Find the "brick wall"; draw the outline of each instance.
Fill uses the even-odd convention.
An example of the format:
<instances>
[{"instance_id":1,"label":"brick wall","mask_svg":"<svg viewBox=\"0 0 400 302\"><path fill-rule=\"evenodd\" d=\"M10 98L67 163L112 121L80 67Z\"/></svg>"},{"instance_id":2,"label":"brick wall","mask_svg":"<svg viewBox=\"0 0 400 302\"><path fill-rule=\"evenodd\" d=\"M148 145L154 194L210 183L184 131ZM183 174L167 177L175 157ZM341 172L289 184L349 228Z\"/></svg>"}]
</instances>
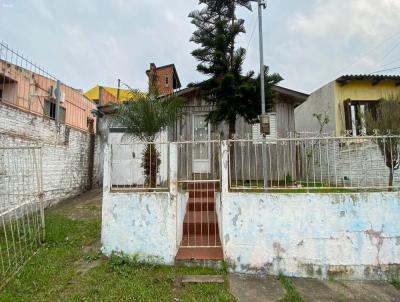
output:
<instances>
[{"instance_id":1,"label":"brick wall","mask_svg":"<svg viewBox=\"0 0 400 302\"><path fill-rule=\"evenodd\" d=\"M90 134L61 125L57 127L53 120L29 114L0 103L0 146L42 146L42 162L44 198L47 205L51 205L63 199L77 195L88 189L90 184L89 177L89 160L93 158L90 154L90 146L91 138ZM97 162L95 159L93 178L93 183L95 186L98 181L96 170ZM15 164L20 164L15 159Z\"/></svg>"},{"instance_id":2,"label":"brick wall","mask_svg":"<svg viewBox=\"0 0 400 302\"><path fill-rule=\"evenodd\" d=\"M172 67L161 68L157 70L157 78L159 87L159 91L160 95L167 95L173 93L174 89L173 88L173 67L171 66ZM168 84L166 84L166 79L168 76Z\"/></svg>"}]
</instances>

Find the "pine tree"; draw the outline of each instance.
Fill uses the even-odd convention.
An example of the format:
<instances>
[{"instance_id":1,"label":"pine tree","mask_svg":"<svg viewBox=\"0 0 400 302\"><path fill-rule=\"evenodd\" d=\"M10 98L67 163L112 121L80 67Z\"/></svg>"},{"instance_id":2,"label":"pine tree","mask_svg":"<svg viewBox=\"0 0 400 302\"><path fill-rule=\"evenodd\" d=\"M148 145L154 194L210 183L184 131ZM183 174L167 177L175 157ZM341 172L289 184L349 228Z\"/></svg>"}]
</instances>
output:
<instances>
[{"instance_id":1,"label":"pine tree","mask_svg":"<svg viewBox=\"0 0 400 302\"><path fill-rule=\"evenodd\" d=\"M197 70L211 78L199 84L200 89L204 98L214 105L214 110L210 112L207 118L211 123L216 124L227 122L229 126L229 138L234 135L237 116L241 116L249 123L256 121L260 113L260 89L259 78L254 78L254 72L250 72L244 75L242 67L246 53L244 48L235 48L235 40L239 34L245 33L244 20L235 18L234 11L235 5L244 5L249 1L217 0L201 0L200 4L204 5L203 9L193 11L189 16L197 29L193 34L191 41L201 46L191 53L199 62ZM268 75L268 66L265 70L266 94L266 108L270 109L273 103L274 95L271 87L283 79L278 74Z\"/></svg>"}]
</instances>

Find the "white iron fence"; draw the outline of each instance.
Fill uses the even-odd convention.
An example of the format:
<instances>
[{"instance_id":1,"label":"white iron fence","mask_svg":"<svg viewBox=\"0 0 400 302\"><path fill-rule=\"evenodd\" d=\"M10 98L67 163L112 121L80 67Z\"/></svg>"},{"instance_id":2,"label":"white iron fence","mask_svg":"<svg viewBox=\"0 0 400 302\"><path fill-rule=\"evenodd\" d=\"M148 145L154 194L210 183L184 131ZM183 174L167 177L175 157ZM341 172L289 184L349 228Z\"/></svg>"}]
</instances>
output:
<instances>
[{"instance_id":1,"label":"white iron fence","mask_svg":"<svg viewBox=\"0 0 400 302\"><path fill-rule=\"evenodd\" d=\"M250 140L233 140L229 142L229 163L230 169L229 178L230 188L237 190L296 190L311 189L315 190L322 189L365 190L372 189L379 190L396 189L400 188L400 175L399 171L400 159L400 136L361 136L359 137L324 137L290 138L260 141Z\"/></svg>"},{"instance_id":2,"label":"white iron fence","mask_svg":"<svg viewBox=\"0 0 400 302\"><path fill-rule=\"evenodd\" d=\"M7 281L7 280L21 268L39 248L44 240L44 214L43 207L41 157L41 149L34 147L9 147L11 148L0 147L0 289Z\"/></svg>"},{"instance_id":3,"label":"white iron fence","mask_svg":"<svg viewBox=\"0 0 400 302\"><path fill-rule=\"evenodd\" d=\"M154 143L150 142L135 142L123 144L111 144L111 186L112 190L126 191L130 191L134 190L139 191L161 191L169 189L169 143L159 142Z\"/></svg>"},{"instance_id":4,"label":"white iron fence","mask_svg":"<svg viewBox=\"0 0 400 302\"><path fill-rule=\"evenodd\" d=\"M260 140L251 140L241 139L229 141L229 188L233 190L258 190L262 191L285 190L299 191L332 189L348 191L400 189L400 136L351 136L349 137L300 137ZM177 154L176 162L172 159L177 171L177 183L180 189L187 190L187 184L196 182L212 184L212 188L219 187L222 165L220 161L221 145L219 140L212 141L194 141L173 143L167 142L148 143L138 142L126 144L112 144L111 149L111 177L113 190L157 191L169 189L170 144L176 144Z\"/></svg>"}]
</instances>

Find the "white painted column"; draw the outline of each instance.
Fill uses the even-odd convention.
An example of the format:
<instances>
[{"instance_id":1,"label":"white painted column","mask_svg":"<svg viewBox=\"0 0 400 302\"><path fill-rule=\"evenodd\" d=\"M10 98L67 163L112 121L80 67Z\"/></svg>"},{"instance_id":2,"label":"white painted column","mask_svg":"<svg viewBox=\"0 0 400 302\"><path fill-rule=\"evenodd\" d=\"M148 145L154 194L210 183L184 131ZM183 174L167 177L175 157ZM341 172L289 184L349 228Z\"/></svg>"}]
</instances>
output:
<instances>
[{"instance_id":1,"label":"white painted column","mask_svg":"<svg viewBox=\"0 0 400 302\"><path fill-rule=\"evenodd\" d=\"M221 191L223 197L224 193L228 193L229 191L229 144L227 140L223 140L222 142L221 140L221 155L220 153L221 161Z\"/></svg>"},{"instance_id":2,"label":"white painted column","mask_svg":"<svg viewBox=\"0 0 400 302\"><path fill-rule=\"evenodd\" d=\"M107 143L104 147L104 155L103 174L103 195L109 192L111 188L111 154L112 150L110 145L108 144Z\"/></svg>"},{"instance_id":3,"label":"white painted column","mask_svg":"<svg viewBox=\"0 0 400 302\"><path fill-rule=\"evenodd\" d=\"M177 183L177 169L178 171L177 162L178 158L177 157L177 144L175 143L170 143L169 146L169 183L170 193L172 196L176 196L178 192Z\"/></svg>"},{"instance_id":4,"label":"white painted column","mask_svg":"<svg viewBox=\"0 0 400 302\"><path fill-rule=\"evenodd\" d=\"M108 143L104 145L103 162L103 189L102 208L102 224L101 239L102 249L104 252L104 248L105 244L104 244L106 233L105 235L105 230L107 230L107 226L108 226L106 205L109 200L111 185L111 147Z\"/></svg>"},{"instance_id":5,"label":"white painted column","mask_svg":"<svg viewBox=\"0 0 400 302\"><path fill-rule=\"evenodd\" d=\"M180 216L181 211L180 210L180 204L178 204L178 183L177 185L178 178L177 174L178 168L177 163L178 159L177 154L177 143L169 143L169 183L170 201L170 205L175 207L175 217L176 223L175 227L176 249L176 253L180 245L181 235L179 230L184 227L178 224L181 221Z\"/></svg>"}]
</instances>

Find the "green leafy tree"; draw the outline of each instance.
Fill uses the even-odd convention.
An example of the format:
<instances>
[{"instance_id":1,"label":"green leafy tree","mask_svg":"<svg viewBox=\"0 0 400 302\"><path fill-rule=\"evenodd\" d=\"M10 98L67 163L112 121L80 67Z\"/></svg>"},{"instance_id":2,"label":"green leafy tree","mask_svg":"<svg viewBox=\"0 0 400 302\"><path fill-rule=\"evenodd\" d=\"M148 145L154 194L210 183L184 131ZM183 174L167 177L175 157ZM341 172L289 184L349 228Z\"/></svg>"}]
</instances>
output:
<instances>
[{"instance_id":1,"label":"green leafy tree","mask_svg":"<svg viewBox=\"0 0 400 302\"><path fill-rule=\"evenodd\" d=\"M237 5L247 5L249 1L233 1L201 0L200 4L204 5L203 9L193 11L189 16L197 29L190 40L200 46L191 53L199 62L197 70L210 78L198 85L204 98L214 105L214 110L210 112L207 118L213 124L227 123L229 127L229 138L235 134L236 117L241 116L249 123L257 121L261 109L260 98L260 79L254 77L254 72L243 74L243 64L246 53L245 48L232 49L235 45L235 40L239 34L245 33L244 20L235 18L234 10ZM278 83L282 80L279 74L268 75L269 68L265 66L266 102L266 110L271 109L275 95L271 88Z\"/></svg>"},{"instance_id":2,"label":"green leafy tree","mask_svg":"<svg viewBox=\"0 0 400 302\"><path fill-rule=\"evenodd\" d=\"M146 185L152 188L156 187L157 176L161 162L159 150L158 152L155 142L160 132L164 130L169 126L174 124L179 117L180 108L183 106L183 99L176 97L160 98L150 90L150 94L137 100L130 100L121 105L116 107L117 112L113 122L117 125L126 129L125 132L129 137L137 139L147 144L142 154L142 162L141 166L144 168Z\"/></svg>"},{"instance_id":3,"label":"green leafy tree","mask_svg":"<svg viewBox=\"0 0 400 302\"><path fill-rule=\"evenodd\" d=\"M389 170L389 191L392 191L393 184L394 172L400 168L400 137L399 139L400 131L400 95L394 96L394 95L385 100L381 101L378 106L376 112L365 112L365 119L368 131L378 130L378 133L383 134L390 134L386 137L374 139L376 144L377 144L384 159L385 164Z\"/></svg>"}]
</instances>

